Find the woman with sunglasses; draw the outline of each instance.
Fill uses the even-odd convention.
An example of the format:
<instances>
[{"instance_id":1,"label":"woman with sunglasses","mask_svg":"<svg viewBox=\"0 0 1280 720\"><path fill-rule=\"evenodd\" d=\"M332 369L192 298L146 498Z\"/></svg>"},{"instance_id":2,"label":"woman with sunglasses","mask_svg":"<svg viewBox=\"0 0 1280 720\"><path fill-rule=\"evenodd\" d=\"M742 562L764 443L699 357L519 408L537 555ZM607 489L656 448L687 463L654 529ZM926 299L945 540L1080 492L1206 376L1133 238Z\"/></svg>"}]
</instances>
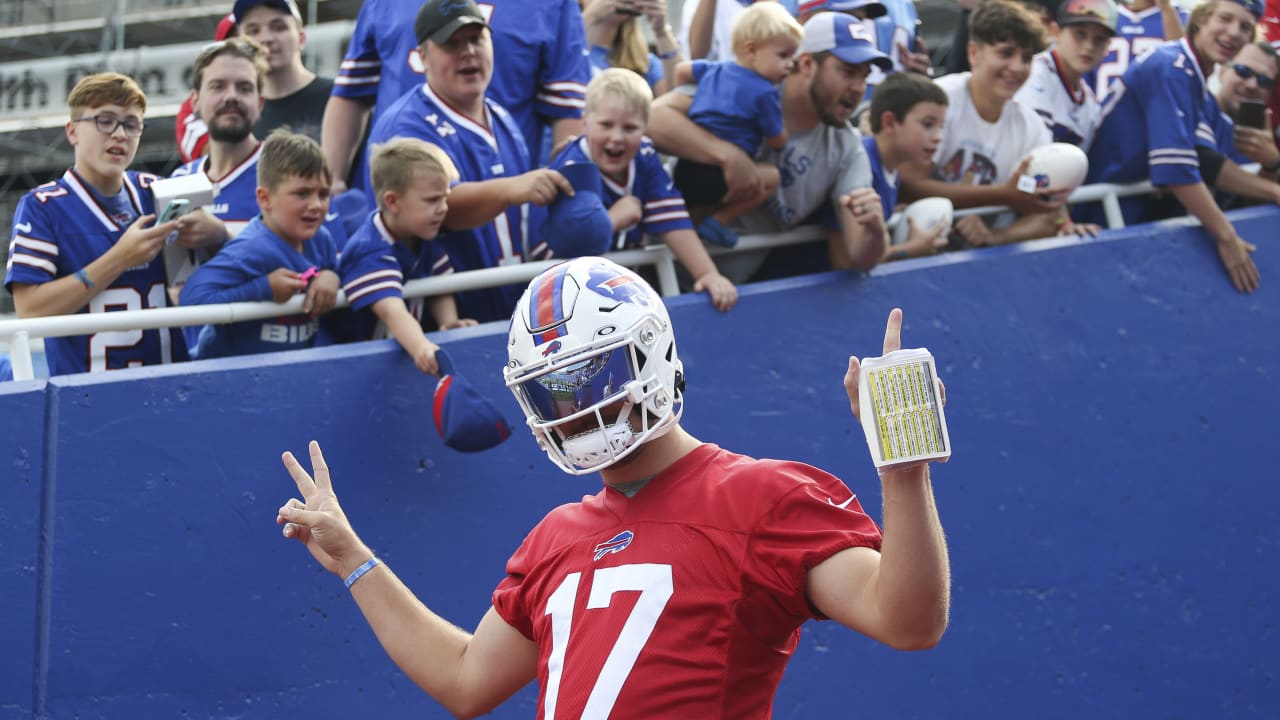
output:
<instances>
[{"instance_id":1,"label":"woman with sunglasses","mask_svg":"<svg viewBox=\"0 0 1280 720\"><path fill-rule=\"evenodd\" d=\"M1175 198L1142 196L1122 199L1121 208L1127 225L1188 213L1196 217L1210 235L1232 284L1241 293L1257 290L1260 276L1250 256L1256 247L1239 236L1215 201L1211 186L1222 191L1280 202L1280 187L1244 172L1220 151L1221 112L1205 81L1216 65L1228 63L1253 37L1262 8L1259 0L1206 0L1191 12L1184 38L1156 47L1143 61L1131 65L1112 88L1104 104L1103 119L1090 153L1090 169L1086 182L1132 183L1148 179L1159 188L1165 189Z\"/></svg>"}]
</instances>

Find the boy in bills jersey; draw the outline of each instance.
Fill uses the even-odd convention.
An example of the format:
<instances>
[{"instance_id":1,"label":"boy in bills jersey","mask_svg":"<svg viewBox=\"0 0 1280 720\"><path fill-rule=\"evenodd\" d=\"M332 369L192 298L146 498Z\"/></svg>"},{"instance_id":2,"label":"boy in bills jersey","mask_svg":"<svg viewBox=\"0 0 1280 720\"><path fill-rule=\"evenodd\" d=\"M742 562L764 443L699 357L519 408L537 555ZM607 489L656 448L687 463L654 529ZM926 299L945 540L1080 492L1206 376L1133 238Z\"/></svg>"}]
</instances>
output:
<instances>
[{"instance_id":1,"label":"boy in bills jersey","mask_svg":"<svg viewBox=\"0 0 1280 720\"><path fill-rule=\"evenodd\" d=\"M488 95L510 112L532 154L538 152L544 132L549 128L555 148L581 131L582 94L590 77L583 20L577 0L492 0L478 4L492 31L493 44L503 61L494 68ZM322 143L339 182L338 191L345 189L346 178L361 187L367 176L364 159L355 156L371 114L374 121L403 94L422 85L424 66L413 24L421 3L402 0L363 0L353 34L325 111Z\"/></svg>"},{"instance_id":2,"label":"boy in bills jersey","mask_svg":"<svg viewBox=\"0 0 1280 720\"><path fill-rule=\"evenodd\" d=\"M698 440L680 425L686 385L669 317L660 297L639 276L602 258L582 257L548 269L531 282L511 321L505 377L542 449L557 467L572 474L601 473L601 491L554 509L531 531L507 563L506 571L473 635L432 613L358 537L340 508L319 444L310 443L311 476L289 452L282 458L300 493L277 511L284 536L302 541L318 562L345 582L386 651L411 679L457 717L485 714L533 679L539 682L538 718L709 718L741 720L769 718L776 690L807 619L831 619L897 650L933 648L946 629L949 607L949 562L926 463L882 470L883 533L840 479L801 462L753 459ZM859 415L860 364L850 356L843 383L855 418ZM893 309L883 339L884 352L900 349L902 312Z\"/></svg>"},{"instance_id":3,"label":"boy in bills jersey","mask_svg":"<svg viewBox=\"0 0 1280 720\"><path fill-rule=\"evenodd\" d=\"M1014 98L1040 115L1052 133L1054 141L1074 144L1087 152L1101 119L1101 107L1091 87L1083 81L1083 76L1097 67L1116 31L1117 9L1113 0L1065 0L1059 8L1056 20L1050 27L1053 37L1053 45L1033 58L1030 77Z\"/></svg>"},{"instance_id":4,"label":"boy in bills jersey","mask_svg":"<svg viewBox=\"0 0 1280 720\"><path fill-rule=\"evenodd\" d=\"M453 273L447 252L435 238L446 216L450 182L456 181L459 174L446 154L434 145L415 138L397 138L374 148L370 163L372 186L378 199L378 208L350 240L339 260L338 271L351 311L333 318L346 327L344 340L366 340L391 334L412 359L419 370L433 375L439 371L435 355L438 346L424 336L422 323L424 298L403 299L403 281ZM459 319L454 298L450 293L426 298L435 327L443 330L475 325L475 319Z\"/></svg>"},{"instance_id":5,"label":"boy in bills jersey","mask_svg":"<svg viewBox=\"0 0 1280 720\"><path fill-rule=\"evenodd\" d=\"M1096 96L1100 101L1104 100L1111 88L1127 69L1141 57L1166 41L1180 39L1183 35L1188 13L1176 4L1175 0L1133 0L1132 2L1118 4L1117 34L1110 41L1106 55L1096 70L1086 74L1084 82L1092 87Z\"/></svg>"},{"instance_id":6,"label":"boy in bills jersey","mask_svg":"<svg viewBox=\"0 0 1280 720\"><path fill-rule=\"evenodd\" d=\"M1229 62L1253 38L1261 8L1260 0L1207 0L1193 9L1187 24L1187 37L1160 46L1128 69L1105 101L1103 120L1089 155L1089 171L1085 182L1131 183L1150 178L1151 184L1167 189L1176 201L1148 196L1120 199L1126 224L1148 222L1183 211L1196 217L1210 236L1230 280L1238 291L1251 292L1259 286L1258 271L1250 256L1256 247L1242 238L1215 202L1210 185L1229 193L1248 192L1247 183L1255 181L1217 151L1221 112L1205 81L1215 65Z\"/></svg>"},{"instance_id":7,"label":"boy in bills jersey","mask_svg":"<svg viewBox=\"0 0 1280 720\"><path fill-rule=\"evenodd\" d=\"M901 191L906 200L936 196L949 198L955 207L1009 206L1020 216L998 218L993 229L979 216L966 216L954 223L955 233L971 248L1055 235L1069 224L1064 206L1066 193L1054 187L1031 193L1017 189L1030 150L1052 142L1050 132L1035 111L1014 99L1030 73L1032 56L1046 46L1045 29L1039 18L1024 6L1011 0L989 0L979 5L970 18L968 53L972 71L947 75L936 81L949 97L944 136L931 165L904 166Z\"/></svg>"},{"instance_id":8,"label":"boy in bills jersey","mask_svg":"<svg viewBox=\"0 0 1280 720\"><path fill-rule=\"evenodd\" d=\"M4 285L12 293L17 316L23 318L163 307L168 305L164 265L159 256L168 236L181 228L184 219L155 225L154 196L147 190L155 176L127 170L135 155L144 126L146 96L131 78L117 73L101 73L80 78L67 97L70 118L65 127L66 137L74 148L75 163L61 178L37 187L21 199L14 214ZM99 371L186 360L186 345L177 329L97 332L91 335L46 338L45 351L50 375Z\"/></svg>"},{"instance_id":9,"label":"boy in bills jersey","mask_svg":"<svg viewBox=\"0 0 1280 720\"><path fill-rule=\"evenodd\" d=\"M370 147L396 137L417 137L443 148L458 169L461 181L452 192L442 240L455 270L462 271L514 264L548 257L548 249L539 237L546 206L562 191L572 195L572 188L557 171L534 167L522 133L507 110L485 95L494 65L494 52L484 14L474 0L430 0L422 6L413 26L427 73L426 83L409 91L381 114L369 136ZM459 292L457 299L461 315L485 322L507 318L520 293L519 285Z\"/></svg>"},{"instance_id":10,"label":"boy in bills jersey","mask_svg":"<svg viewBox=\"0 0 1280 720\"><path fill-rule=\"evenodd\" d=\"M180 294L181 305L190 305L272 300L280 304L305 291L303 314L203 327L191 356L201 359L305 348L313 346L320 316L334 308L339 284L336 247L323 223L327 210L332 177L320 147L308 137L281 129L272 133L263 144L257 170L257 198L262 213L189 277Z\"/></svg>"},{"instance_id":11,"label":"boy in bills jersey","mask_svg":"<svg viewBox=\"0 0 1280 720\"><path fill-rule=\"evenodd\" d=\"M726 312L737 302L737 288L721 274L694 231L681 194L674 186L651 142L644 135L648 119L652 95L647 83L636 73L620 68L609 68L598 75L588 84L584 116L586 134L569 145L553 159L552 168L583 162L594 162L601 169L601 186L598 192L608 209L615 236L611 250L644 247L647 237L656 237L669 246L693 279L693 292L707 292L716 308Z\"/></svg>"},{"instance_id":12,"label":"boy in bills jersey","mask_svg":"<svg viewBox=\"0 0 1280 720\"><path fill-rule=\"evenodd\" d=\"M862 138L872 170L872 186L879 195L885 217L891 217L897 204L899 168L908 163L929 163L941 141L948 101L947 94L927 77L913 73L898 73L886 77L873 94L869 114L869 121L874 135ZM914 226L912 218L900 219L911 227L905 243L886 246L885 260L932 255L946 245L946 222L935 228Z\"/></svg>"}]
</instances>

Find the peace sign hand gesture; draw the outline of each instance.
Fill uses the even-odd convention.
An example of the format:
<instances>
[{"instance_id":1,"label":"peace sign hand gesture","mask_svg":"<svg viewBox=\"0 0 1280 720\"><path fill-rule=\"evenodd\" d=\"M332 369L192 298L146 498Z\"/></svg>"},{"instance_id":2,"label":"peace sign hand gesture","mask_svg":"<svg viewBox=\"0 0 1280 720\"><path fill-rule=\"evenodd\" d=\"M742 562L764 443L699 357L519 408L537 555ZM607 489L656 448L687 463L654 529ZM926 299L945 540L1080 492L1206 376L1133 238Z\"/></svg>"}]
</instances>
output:
<instances>
[{"instance_id":1,"label":"peace sign hand gesture","mask_svg":"<svg viewBox=\"0 0 1280 720\"><path fill-rule=\"evenodd\" d=\"M359 539L340 506L332 487L329 471L317 441L310 441L309 450L314 478L303 468L291 452L284 452L282 458L283 464L295 482L303 499L292 498L279 509L276 523L283 526L282 535L299 540L325 569L344 579L356 568L373 557L373 553Z\"/></svg>"}]
</instances>

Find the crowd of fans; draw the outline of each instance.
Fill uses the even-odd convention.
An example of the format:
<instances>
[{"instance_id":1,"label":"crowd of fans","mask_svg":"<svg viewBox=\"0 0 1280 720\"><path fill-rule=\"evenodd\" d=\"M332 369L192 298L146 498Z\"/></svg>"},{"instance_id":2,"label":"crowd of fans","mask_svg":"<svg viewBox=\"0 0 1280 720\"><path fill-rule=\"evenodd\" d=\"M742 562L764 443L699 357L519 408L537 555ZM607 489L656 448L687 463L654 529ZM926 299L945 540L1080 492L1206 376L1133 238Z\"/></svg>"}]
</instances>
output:
<instances>
[{"instance_id":1,"label":"crowd of fans","mask_svg":"<svg viewBox=\"0 0 1280 720\"><path fill-rule=\"evenodd\" d=\"M45 341L50 375L394 337L423 372L436 373L435 346L423 332L509 318L521 288L501 287L405 302L403 282L433 275L666 243L679 261L684 290L705 293L722 312L734 307L738 284L769 276L784 250L713 254L708 248L736 245L739 236L814 224L826 230L819 259L799 268L867 270L881 262L1062 234L1096 234L1100 208L1067 206L1068 188L1028 188L1023 177L1030 151L1055 141L1076 144L1091 158L1087 182L1153 181L1158 193L1123 201L1125 220L1139 223L1189 212L1203 223L1236 290L1249 293L1259 285L1252 244L1239 236L1221 209L1248 202L1280 203L1280 154L1272 120L1278 64L1259 0L1204 0L1187 13L1167 0L962 1L964 19L944 75L931 66L911 0L686 0L676 30L663 0L428 0L421 8L401 0L365 0L337 78L319 77L304 66L305 28L295 0L238 0L194 62L192 94L179 117L177 142L187 161L173 175L202 174L214 188L215 202L169 220L149 190L156 177L129 169L144 128L146 97L129 77L109 72L84 77L67 99L75 167L25 196L15 212L5 280L20 318L249 300L282 302L304 293L304 315L178 331L119 331ZM1007 212L890 235L887 220L911 201L939 196L958 208L1001 206ZM181 278L165 275L165 246L186 248L196 269ZM352 308L332 312L340 287Z\"/></svg>"}]
</instances>

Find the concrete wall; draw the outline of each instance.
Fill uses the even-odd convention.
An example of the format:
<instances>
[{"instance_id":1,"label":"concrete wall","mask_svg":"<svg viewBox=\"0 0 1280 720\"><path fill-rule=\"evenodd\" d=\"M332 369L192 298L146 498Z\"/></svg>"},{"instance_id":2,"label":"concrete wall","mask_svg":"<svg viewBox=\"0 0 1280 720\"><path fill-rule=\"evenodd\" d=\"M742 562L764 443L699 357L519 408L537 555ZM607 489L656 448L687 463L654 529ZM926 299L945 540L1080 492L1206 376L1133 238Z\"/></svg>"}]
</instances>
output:
<instances>
[{"instance_id":1,"label":"concrete wall","mask_svg":"<svg viewBox=\"0 0 1280 720\"><path fill-rule=\"evenodd\" d=\"M895 305L906 309L905 344L931 348L947 385L954 460L935 469L935 487L953 558L953 624L939 649L898 654L831 624L810 624L779 692L774 717L1280 717L1274 646L1280 495L1274 480L1271 412L1280 397L1280 250L1269 237L1280 210L1252 210L1234 215L1244 235L1259 240L1263 288L1251 297L1232 292L1209 242L1195 230L1146 227L1083 243L1044 244L888 266L866 279L837 274L746 287L738 309L720 316L698 298L676 298L671 307L690 384L685 426L700 437L749 454L802 459L842 475L876 517L880 490L840 385L847 355L878 355L885 314ZM479 621L509 553L547 509L598 489L598 479L561 476L522 430L495 451L465 456L442 447L429 416L433 384L390 342L10 385L0 389L0 609L0 718L92 717L447 717L387 660L338 580L320 571L300 547L279 537L273 513L294 490L278 459L282 449L301 454L312 437L322 443L346 510L371 546L440 614L467 628ZM451 351L472 382L520 420L499 378L505 327L481 327L449 336ZM537 694L529 687L493 714L501 718L531 718Z\"/></svg>"}]
</instances>

